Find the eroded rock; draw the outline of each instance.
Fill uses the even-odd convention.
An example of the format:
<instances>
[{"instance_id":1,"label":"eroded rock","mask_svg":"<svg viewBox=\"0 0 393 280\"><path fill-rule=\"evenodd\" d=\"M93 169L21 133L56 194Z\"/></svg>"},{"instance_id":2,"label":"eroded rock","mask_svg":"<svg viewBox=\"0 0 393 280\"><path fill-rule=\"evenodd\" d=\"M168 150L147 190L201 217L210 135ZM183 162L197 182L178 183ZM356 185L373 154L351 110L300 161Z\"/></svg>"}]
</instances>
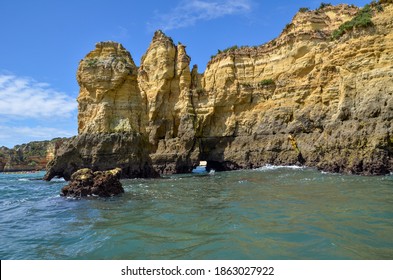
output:
<instances>
[{"instance_id":1,"label":"eroded rock","mask_svg":"<svg viewBox=\"0 0 393 280\"><path fill-rule=\"evenodd\" d=\"M147 176L154 174L189 172L203 159L211 169L224 170L259 167L266 164L290 165L302 164L330 171L360 174L385 174L393 171L393 67L393 5L383 0L383 7L372 11L372 26L350 30L337 40L332 40L332 34L340 25L356 16L360 8L350 5L327 6L315 11L299 12L276 39L260 46L233 48L221 52L210 60L204 73L199 75L196 66L190 71L190 59L183 44L176 44L161 31L157 31L138 69L129 54L119 43L109 42L100 43L81 61L78 71L78 81L81 87L79 98L79 134L48 166L47 179L60 175L67 179L79 168L88 167L98 171L121 166L124 177ZM131 141L119 135L123 133L139 135ZM289 136L296 140L296 147Z\"/></svg>"},{"instance_id":2,"label":"eroded rock","mask_svg":"<svg viewBox=\"0 0 393 280\"><path fill-rule=\"evenodd\" d=\"M84 168L89 168L96 171L100 171L112 169L118 167L122 169L122 177L129 178L150 178L159 177L158 173L154 169L149 154L150 149L149 144L145 136L137 133L98 133L94 134L84 133L72 138L58 150L57 155L53 160L48 163L47 170L44 179L49 180L55 177L62 177L67 181L71 179L71 175L79 169Z\"/></svg>"},{"instance_id":3,"label":"eroded rock","mask_svg":"<svg viewBox=\"0 0 393 280\"><path fill-rule=\"evenodd\" d=\"M70 183L66 186L62 188L61 195L69 197L82 197L91 196L108 197L124 193L124 190L120 181L119 181L121 174L121 169L119 168L114 169L106 171L99 171L93 172L91 169L85 168L79 170L72 174Z\"/></svg>"}]
</instances>

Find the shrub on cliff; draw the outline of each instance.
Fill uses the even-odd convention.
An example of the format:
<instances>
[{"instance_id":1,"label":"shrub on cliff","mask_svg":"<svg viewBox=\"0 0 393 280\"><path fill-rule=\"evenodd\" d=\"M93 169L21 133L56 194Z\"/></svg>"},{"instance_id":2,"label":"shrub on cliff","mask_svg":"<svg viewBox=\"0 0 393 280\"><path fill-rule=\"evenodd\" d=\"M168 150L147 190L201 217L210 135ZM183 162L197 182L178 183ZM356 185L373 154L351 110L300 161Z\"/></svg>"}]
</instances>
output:
<instances>
[{"instance_id":1,"label":"shrub on cliff","mask_svg":"<svg viewBox=\"0 0 393 280\"><path fill-rule=\"evenodd\" d=\"M365 5L357 14L353 19L344 23L336 30L332 33L332 37L333 39L337 39L344 35L346 33L354 29L355 28L364 28L369 27L374 25L371 19L372 17L372 10L370 6L371 5Z\"/></svg>"},{"instance_id":2,"label":"shrub on cliff","mask_svg":"<svg viewBox=\"0 0 393 280\"><path fill-rule=\"evenodd\" d=\"M330 3L326 3L322 2L318 8L317 10L321 10L325 8L325 7L332 6L332 4Z\"/></svg>"},{"instance_id":3,"label":"shrub on cliff","mask_svg":"<svg viewBox=\"0 0 393 280\"><path fill-rule=\"evenodd\" d=\"M287 25L285 26L283 31L285 32L290 31L288 30L294 26L294 24L292 23L287 23L289 24L285 24Z\"/></svg>"},{"instance_id":4,"label":"shrub on cliff","mask_svg":"<svg viewBox=\"0 0 393 280\"><path fill-rule=\"evenodd\" d=\"M229 47L223 50L222 52L234 51L235 50L239 48L237 45L236 45Z\"/></svg>"},{"instance_id":5,"label":"shrub on cliff","mask_svg":"<svg viewBox=\"0 0 393 280\"><path fill-rule=\"evenodd\" d=\"M383 7L380 0L378 3L377 1L373 0L372 2L371 0L370 6L375 9L379 12L382 12L383 11Z\"/></svg>"},{"instance_id":6,"label":"shrub on cliff","mask_svg":"<svg viewBox=\"0 0 393 280\"><path fill-rule=\"evenodd\" d=\"M261 81L257 84L260 86L264 86L273 85L274 83L273 79L265 79Z\"/></svg>"},{"instance_id":7,"label":"shrub on cliff","mask_svg":"<svg viewBox=\"0 0 393 280\"><path fill-rule=\"evenodd\" d=\"M218 54L230 52L230 51L234 51L241 48L248 47L250 46L244 45L246 46L242 46L241 46L236 45L229 47L222 50L218 49L216 54L211 56L210 58L212 59L216 57Z\"/></svg>"},{"instance_id":8,"label":"shrub on cliff","mask_svg":"<svg viewBox=\"0 0 393 280\"><path fill-rule=\"evenodd\" d=\"M301 7L299 10L300 13L304 13L309 11L310 9L306 7Z\"/></svg>"}]
</instances>

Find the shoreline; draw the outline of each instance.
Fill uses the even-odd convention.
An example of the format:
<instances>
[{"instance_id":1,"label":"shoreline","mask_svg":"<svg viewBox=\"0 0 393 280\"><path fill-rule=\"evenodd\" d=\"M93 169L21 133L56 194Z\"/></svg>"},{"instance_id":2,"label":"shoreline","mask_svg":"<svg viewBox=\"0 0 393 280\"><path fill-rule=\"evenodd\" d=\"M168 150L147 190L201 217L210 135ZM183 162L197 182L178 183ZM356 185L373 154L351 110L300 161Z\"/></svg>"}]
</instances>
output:
<instances>
[{"instance_id":1,"label":"shoreline","mask_svg":"<svg viewBox=\"0 0 393 280\"><path fill-rule=\"evenodd\" d=\"M45 172L45 170L35 170L33 171L0 171L0 174L30 174L42 172Z\"/></svg>"}]
</instances>

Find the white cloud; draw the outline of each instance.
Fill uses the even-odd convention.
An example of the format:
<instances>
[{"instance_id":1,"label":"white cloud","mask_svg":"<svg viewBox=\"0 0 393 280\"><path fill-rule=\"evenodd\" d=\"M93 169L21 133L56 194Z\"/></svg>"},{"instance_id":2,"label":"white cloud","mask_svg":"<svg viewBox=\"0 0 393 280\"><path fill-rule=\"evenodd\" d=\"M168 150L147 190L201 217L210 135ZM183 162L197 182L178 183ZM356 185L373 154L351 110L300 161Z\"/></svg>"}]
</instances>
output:
<instances>
[{"instance_id":1,"label":"white cloud","mask_svg":"<svg viewBox=\"0 0 393 280\"><path fill-rule=\"evenodd\" d=\"M57 137L70 137L76 134L74 131L69 131L50 127L36 126L32 127L24 126L4 126L0 125L0 146L4 145L10 148L17 144L27 143L33 141L50 140Z\"/></svg>"},{"instance_id":2,"label":"white cloud","mask_svg":"<svg viewBox=\"0 0 393 280\"><path fill-rule=\"evenodd\" d=\"M50 140L51 138L62 137L70 137L74 135L74 133L70 131L63 130L55 128L38 126L34 127L29 127L25 126L19 127L4 126L0 126L0 138L5 139L14 137L18 135L27 135L35 139L41 138L46 140ZM12 132L13 135L8 134L2 132Z\"/></svg>"},{"instance_id":3,"label":"white cloud","mask_svg":"<svg viewBox=\"0 0 393 280\"><path fill-rule=\"evenodd\" d=\"M201 0L182 0L170 13L157 16L158 23L153 26L151 24L152 29L160 28L164 30L168 30L181 28L194 25L198 21L206 21L230 15L241 14L247 13L251 11L251 0L217 0L213 1Z\"/></svg>"},{"instance_id":4,"label":"white cloud","mask_svg":"<svg viewBox=\"0 0 393 280\"><path fill-rule=\"evenodd\" d=\"M38 82L31 78L19 77L7 74L0 74L0 116L5 116L9 118L17 117L18 118L33 118L37 119L42 118L47 118L60 117L64 118L71 117L73 112L75 112L77 105L76 101L64 93L52 89L49 84Z\"/></svg>"}]
</instances>

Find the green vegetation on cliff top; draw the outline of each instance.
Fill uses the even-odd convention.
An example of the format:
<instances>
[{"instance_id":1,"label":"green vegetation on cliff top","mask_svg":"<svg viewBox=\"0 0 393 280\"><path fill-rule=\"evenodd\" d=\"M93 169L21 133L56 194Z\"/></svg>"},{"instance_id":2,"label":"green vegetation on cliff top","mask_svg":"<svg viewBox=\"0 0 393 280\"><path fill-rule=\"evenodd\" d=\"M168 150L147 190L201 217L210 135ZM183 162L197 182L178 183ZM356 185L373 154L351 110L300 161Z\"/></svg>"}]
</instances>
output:
<instances>
[{"instance_id":1,"label":"green vegetation on cliff top","mask_svg":"<svg viewBox=\"0 0 393 280\"><path fill-rule=\"evenodd\" d=\"M332 39L338 39L345 34L357 28L365 28L370 27L374 25L371 19L375 9L378 13L379 12L383 11L382 3L393 3L393 0L381 0L377 1L373 0L371 3L366 5L361 9L359 11L353 19L344 23L336 30L332 34ZM233 45L233 46L226 48L222 50L218 49L217 53L211 56L211 59L215 58L218 54L225 53L239 49L245 47L250 47L248 46L243 46ZM322 2L316 10L317 12L327 7L332 6L332 4L328 3ZM300 13L305 13L311 10L307 7L302 7L298 9ZM293 25L290 23L285 26L284 30L288 30Z\"/></svg>"},{"instance_id":2,"label":"green vegetation on cliff top","mask_svg":"<svg viewBox=\"0 0 393 280\"><path fill-rule=\"evenodd\" d=\"M353 19L344 23L336 30L332 33L332 39L338 39L346 33L350 32L355 29L371 27L375 25L372 21L373 11L382 12L384 7L380 4L386 2L382 1L372 1L371 3L366 5L361 9L359 11Z\"/></svg>"},{"instance_id":3,"label":"green vegetation on cliff top","mask_svg":"<svg viewBox=\"0 0 393 280\"><path fill-rule=\"evenodd\" d=\"M365 5L357 14L353 19L344 23L336 30L332 33L332 38L334 39L338 39L346 33L356 28L363 28L370 27L374 25L371 19L372 17L372 10L370 5Z\"/></svg>"}]
</instances>

